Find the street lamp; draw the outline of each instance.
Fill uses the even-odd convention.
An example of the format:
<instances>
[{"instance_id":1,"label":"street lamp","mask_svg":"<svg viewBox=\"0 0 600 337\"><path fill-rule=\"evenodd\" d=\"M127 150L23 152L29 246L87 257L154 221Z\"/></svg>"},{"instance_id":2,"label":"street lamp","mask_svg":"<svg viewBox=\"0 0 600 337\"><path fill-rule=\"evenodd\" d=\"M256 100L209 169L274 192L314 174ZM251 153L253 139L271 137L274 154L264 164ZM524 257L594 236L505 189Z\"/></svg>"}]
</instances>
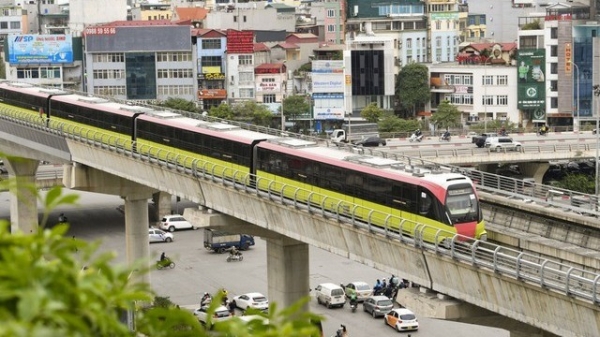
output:
<instances>
[{"instance_id":1,"label":"street lamp","mask_svg":"<svg viewBox=\"0 0 600 337\"><path fill-rule=\"evenodd\" d=\"M579 105L580 85L580 77L579 68L577 64L569 60L568 63L574 65L576 69L577 83L576 91L577 95L576 102L576 121L574 121L573 125L574 131L578 132L579 130L580 123L579 118L579 113L580 109Z\"/></svg>"},{"instance_id":2,"label":"street lamp","mask_svg":"<svg viewBox=\"0 0 600 337\"><path fill-rule=\"evenodd\" d=\"M285 132L285 123L284 106L284 101L286 97L286 95L284 94L282 95L281 108L281 131L282 133Z\"/></svg>"},{"instance_id":3,"label":"street lamp","mask_svg":"<svg viewBox=\"0 0 600 337\"><path fill-rule=\"evenodd\" d=\"M600 137L600 110L598 107L600 92L600 85L593 85L593 93L595 100L596 112L595 110L596 120L596 147L595 170L595 205L594 209L598 211L598 195L599 189L598 185L599 181L599 159Z\"/></svg>"}]
</instances>

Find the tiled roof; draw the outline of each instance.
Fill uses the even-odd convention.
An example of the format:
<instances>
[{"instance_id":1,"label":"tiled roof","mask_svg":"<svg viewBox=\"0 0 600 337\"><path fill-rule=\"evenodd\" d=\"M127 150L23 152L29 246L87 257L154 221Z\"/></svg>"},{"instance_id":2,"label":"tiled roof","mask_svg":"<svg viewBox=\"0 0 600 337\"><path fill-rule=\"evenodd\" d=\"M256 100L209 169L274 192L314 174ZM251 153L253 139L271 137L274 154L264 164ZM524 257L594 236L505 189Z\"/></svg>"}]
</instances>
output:
<instances>
[{"instance_id":1,"label":"tiled roof","mask_svg":"<svg viewBox=\"0 0 600 337\"><path fill-rule=\"evenodd\" d=\"M273 47L279 47L283 49L299 49L299 46L293 43L284 42L276 45Z\"/></svg>"},{"instance_id":2,"label":"tiled roof","mask_svg":"<svg viewBox=\"0 0 600 337\"><path fill-rule=\"evenodd\" d=\"M269 51L270 49L266 44L262 43L255 43L254 46L254 51L257 52L265 51Z\"/></svg>"},{"instance_id":3,"label":"tiled roof","mask_svg":"<svg viewBox=\"0 0 600 337\"><path fill-rule=\"evenodd\" d=\"M196 21L203 20L206 18L208 11L207 9L198 7L176 7L175 10L180 20L189 20Z\"/></svg>"}]
</instances>

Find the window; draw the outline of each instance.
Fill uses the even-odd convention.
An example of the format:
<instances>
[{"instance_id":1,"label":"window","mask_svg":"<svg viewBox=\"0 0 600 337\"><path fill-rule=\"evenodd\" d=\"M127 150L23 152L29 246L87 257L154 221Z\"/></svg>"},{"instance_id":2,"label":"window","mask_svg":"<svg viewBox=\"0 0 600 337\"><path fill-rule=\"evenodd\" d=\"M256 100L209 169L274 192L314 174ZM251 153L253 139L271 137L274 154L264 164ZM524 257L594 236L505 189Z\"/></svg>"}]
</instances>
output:
<instances>
[{"instance_id":1,"label":"window","mask_svg":"<svg viewBox=\"0 0 600 337\"><path fill-rule=\"evenodd\" d=\"M482 98L482 105L487 106L492 106L494 103L494 96L492 95L483 95Z\"/></svg>"},{"instance_id":2,"label":"window","mask_svg":"<svg viewBox=\"0 0 600 337\"><path fill-rule=\"evenodd\" d=\"M437 48L441 48L442 44L442 38L440 37L436 37L436 46Z\"/></svg>"},{"instance_id":3,"label":"window","mask_svg":"<svg viewBox=\"0 0 600 337\"><path fill-rule=\"evenodd\" d=\"M441 22L440 20L436 20L435 22L436 30L441 30Z\"/></svg>"},{"instance_id":4,"label":"window","mask_svg":"<svg viewBox=\"0 0 600 337\"><path fill-rule=\"evenodd\" d=\"M239 79L240 83L246 83L253 82L254 80L254 73L252 72L239 72Z\"/></svg>"},{"instance_id":5,"label":"window","mask_svg":"<svg viewBox=\"0 0 600 337\"><path fill-rule=\"evenodd\" d=\"M501 95L497 96L497 105L502 106L507 106L508 104L508 96L506 95Z\"/></svg>"},{"instance_id":6,"label":"window","mask_svg":"<svg viewBox=\"0 0 600 337\"><path fill-rule=\"evenodd\" d=\"M8 22L0 22L0 29L8 29Z\"/></svg>"},{"instance_id":7,"label":"window","mask_svg":"<svg viewBox=\"0 0 600 337\"><path fill-rule=\"evenodd\" d=\"M243 22L247 22L247 18L244 14L243 18Z\"/></svg>"},{"instance_id":8,"label":"window","mask_svg":"<svg viewBox=\"0 0 600 337\"><path fill-rule=\"evenodd\" d=\"M336 31L335 27L336 29L336 26L331 24L329 25L327 25L327 31L330 32L334 32Z\"/></svg>"},{"instance_id":9,"label":"window","mask_svg":"<svg viewBox=\"0 0 600 337\"><path fill-rule=\"evenodd\" d=\"M12 21L14 22L10 22L10 28L13 29L20 29L21 27L21 23L17 21Z\"/></svg>"},{"instance_id":10,"label":"window","mask_svg":"<svg viewBox=\"0 0 600 337\"><path fill-rule=\"evenodd\" d=\"M330 18L331 18L335 17L335 10L333 9L328 9L327 12L327 17Z\"/></svg>"},{"instance_id":11,"label":"window","mask_svg":"<svg viewBox=\"0 0 600 337\"><path fill-rule=\"evenodd\" d=\"M493 76L491 75L483 75L482 78L482 83L484 86L488 86L493 85Z\"/></svg>"},{"instance_id":12,"label":"window","mask_svg":"<svg viewBox=\"0 0 600 337\"><path fill-rule=\"evenodd\" d=\"M508 83L508 79L507 75L500 75L498 76L497 77L497 85L507 85Z\"/></svg>"},{"instance_id":13,"label":"window","mask_svg":"<svg viewBox=\"0 0 600 337\"><path fill-rule=\"evenodd\" d=\"M58 67L42 67L41 66L40 71L41 78L46 78L50 79L55 78L60 78L60 68Z\"/></svg>"},{"instance_id":14,"label":"window","mask_svg":"<svg viewBox=\"0 0 600 337\"><path fill-rule=\"evenodd\" d=\"M194 93L193 89L193 85L159 85L157 88L157 93L158 95L167 96L183 96L187 95L187 96L195 94Z\"/></svg>"},{"instance_id":15,"label":"window","mask_svg":"<svg viewBox=\"0 0 600 337\"><path fill-rule=\"evenodd\" d=\"M93 78L96 79L120 79L125 78L125 70L123 69L97 69L93 70Z\"/></svg>"},{"instance_id":16,"label":"window","mask_svg":"<svg viewBox=\"0 0 600 337\"><path fill-rule=\"evenodd\" d=\"M271 83L275 82L275 79L273 78L263 78L262 77L261 82L267 82Z\"/></svg>"},{"instance_id":17,"label":"window","mask_svg":"<svg viewBox=\"0 0 600 337\"><path fill-rule=\"evenodd\" d=\"M558 97L551 97L551 105L550 107L554 109L558 108Z\"/></svg>"},{"instance_id":18,"label":"window","mask_svg":"<svg viewBox=\"0 0 600 337\"><path fill-rule=\"evenodd\" d=\"M220 67L222 64L222 60L221 56L202 56L201 59L201 66L204 67Z\"/></svg>"},{"instance_id":19,"label":"window","mask_svg":"<svg viewBox=\"0 0 600 337\"><path fill-rule=\"evenodd\" d=\"M556 27L554 27L550 29L550 34L552 39L557 39L557 34L558 36L557 32L558 28Z\"/></svg>"},{"instance_id":20,"label":"window","mask_svg":"<svg viewBox=\"0 0 600 337\"><path fill-rule=\"evenodd\" d=\"M555 57L559 56L557 55L558 51L558 47L557 45L554 45L550 46L550 56Z\"/></svg>"},{"instance_id":21,"label":"window","mask_svg":"<svg viewBox=\"0 0 600 337\"><path fill-rule=\"evenodd\" d=\"M35 79L40 78L39 74L39 70L36 68L17 68L17 78L22 79Z\"/></svg>"},{"instance_id":22,"label":"window","mask_svg":"<svg viewBox=\"0 0 600 337\"><path fill-rule=\"evenodd\" d=\"M551 73L552 74L557 74L558 72L558 64L556 63L551 63L551 68L550 66L551 70L550 69Z\"/></svg>"},{"instance_id":23,"label":"window","mask_svg":"<svg viewBox=\"0 0 600 337\"><path fill-rule=\"evenodd\" d=\"M276 95L274 94L265 94L267 95L263 95L263 103L275 103L276 101Z\"/></svg>"},{"instance_id":24,"label":"window","mask_svg":"<svg viewBox=\"0 0 600 337\"><path fill-rule=\"evenodd\" d=\"M93 91L95 95L108 96L125 96L126 93L125 86L94 86Z\"/></svg>"},{"instance_id":25,"label":"window","mask_svg":"<svg viewBox=\"0 0 600 337\"><path fill-rule=\"evenodd\" d=\"M240 98L254 98L254 89L250 88L241 88L240 90L239 88Z\"/></svg>"},{"instance_id":26,"label":"window","mask_svg":"<svg viewBox=\"0 0 600 337\"><path fill-rule=\"evenodd\" d=\"M252 65L253 63L252 55L239 55L238 58L238 64L241 65Z\"/></svg>"},{"instance_id":27,"label":"window","mask_svg":"<svg viewBox=\"0 0 600 337\"><path fill-rule=\"evenodd\" d=\"M202 49L221 49L221 39L203 39L202 42Z\"/></svg>"},{"instance_id":28,"label":"window","mask_svg":"<svg viewBox=\"0 0 600 337\"><path fill-rule=\"evenodd\" d=\"M557 91L558 83L558 81L556 80L551 80L550 83L550 91L555 92Z\"/></svg>"},{"instance_id":29,"label":"window","mask_svg":"<svg viewBox=\"0 0 600 337\"><path fill-rule=\"evenodd\" d=\"M99 63L122 63L125 61L124 56L124 54L120 53L106 53L104 54L93 54L93 61Z\"/></svg>"},{"instance_id":30,"label":"window","mask_svg":"<svg viewBox=\"0 0 600 337\"><path fill-rule=\"evenodd\" d=\"M406 47L407 49L411 49L412 47L412 40L411 38L407 38L406 41Z\"/></svg>"}]
</instances>

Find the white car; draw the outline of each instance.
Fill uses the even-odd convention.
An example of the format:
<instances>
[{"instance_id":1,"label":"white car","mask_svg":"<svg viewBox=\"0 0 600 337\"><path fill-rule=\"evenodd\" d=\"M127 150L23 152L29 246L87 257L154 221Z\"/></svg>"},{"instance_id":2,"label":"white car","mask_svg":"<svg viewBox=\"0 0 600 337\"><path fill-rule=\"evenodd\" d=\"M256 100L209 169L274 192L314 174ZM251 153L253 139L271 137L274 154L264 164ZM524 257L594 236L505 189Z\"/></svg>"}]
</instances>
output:
<instances>
[{"instance_id":1,"label":"white car","mask_svg":"<svg viewBox=\"0 0 600 337\"><path fill-rule=\"evenodd\" d=\"M175 230L186 229L197 229L181 215L176 214L174 215L167 215L162 218L159 227L165 231L174 232Z\"/></svg>"},{"instance_id":2,"label":"white car","mask_svg":"<svg viewBox=\"0 0 600 337\"><path fill-rule=\"evenodd\" d=\"M234 306L238 308L243 310L247 310L249 308L253 308L258 310L267 311L269 306L269 303L266 297L260 293L249 293L233 297Z\"/></svg>"},{"instance_id":3,"label":"white car","mask_svg":"<svg viewBox=\"0 0 600 337\"><path fill-rule=\"evenodd\" d=\"M150 243L159 242L172 242L174 237L172 233L168 233L160 229L149 228L149 241Z\"/></svg>"},{"instance_id":4,"label":"white car","mask_svg":"<svg viewBox=\"0 0 600 337\"><path fill-rule=\"evenodd\" d=\"M487 137L484 146L487 148L494 149L495 151L499 151L503 149L513 150L517 151L521 151L522 147L522 144L513 140L512 138L508 137L501 136L499 137Z\"/></svg>"},{"instance_id":5,"label":"white car","mask_svg":"<svg viewBox=\"0 0 600 337\"><path fill-rule=\"evenodd\" d=\"M345 293L348 300L352 294L356 294L357 300L359 302L363 302L372 295L372 287L368 283L360 281L356 281L347 284L344 288Z\"/></svg>"},{"instance_id":6,"label":"white car","mask_svg":"<svg viewBox=\"0 0 600 337\"><path fill-rule=\"evenodd\" d=\"M385 314L384 319L386 324L394 328L399 332L401 331L418 330L419 328L419 324L417 319L415 315L411 310L404 308L397 308L399 309L394 309Z\"/></svg>"},{"instance_id":7,"label":"white car","mask_svg":"<svg viewBox=\"0 0 600 337\"><path fill-rule=\"evenodd\" d=\"M211 322L213 323L229 319L233 317L228 309L224 306L218 306L212 316ZM195 309L193 313L202 324L207 324L207 315L208 317L207 311L209 308L209 306L204 306L200 308Z\"/></svg>"}]
</instances>

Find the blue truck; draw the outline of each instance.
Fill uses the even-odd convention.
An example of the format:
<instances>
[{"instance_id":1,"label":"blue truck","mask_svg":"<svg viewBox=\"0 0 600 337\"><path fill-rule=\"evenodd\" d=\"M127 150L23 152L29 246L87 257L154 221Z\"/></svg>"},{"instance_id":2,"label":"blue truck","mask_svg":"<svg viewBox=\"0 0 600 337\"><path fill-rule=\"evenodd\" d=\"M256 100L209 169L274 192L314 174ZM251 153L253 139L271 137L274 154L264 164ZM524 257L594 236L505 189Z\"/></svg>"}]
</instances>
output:
<instances>
[{"instance_id":1,"label":"blue truck","mask_svg":"<svg viewBox=\"0 0 600 337\"><path fill-rule=\"evenodd\" d=\"M234 247L239 250L246 250L255 244L254 237L250 235L242 234L233 234L215 230L213 229L204 229L204 247L208 250L213 251L219 253L223 253L228 250Z\"/></svg>"}]
</instances>

